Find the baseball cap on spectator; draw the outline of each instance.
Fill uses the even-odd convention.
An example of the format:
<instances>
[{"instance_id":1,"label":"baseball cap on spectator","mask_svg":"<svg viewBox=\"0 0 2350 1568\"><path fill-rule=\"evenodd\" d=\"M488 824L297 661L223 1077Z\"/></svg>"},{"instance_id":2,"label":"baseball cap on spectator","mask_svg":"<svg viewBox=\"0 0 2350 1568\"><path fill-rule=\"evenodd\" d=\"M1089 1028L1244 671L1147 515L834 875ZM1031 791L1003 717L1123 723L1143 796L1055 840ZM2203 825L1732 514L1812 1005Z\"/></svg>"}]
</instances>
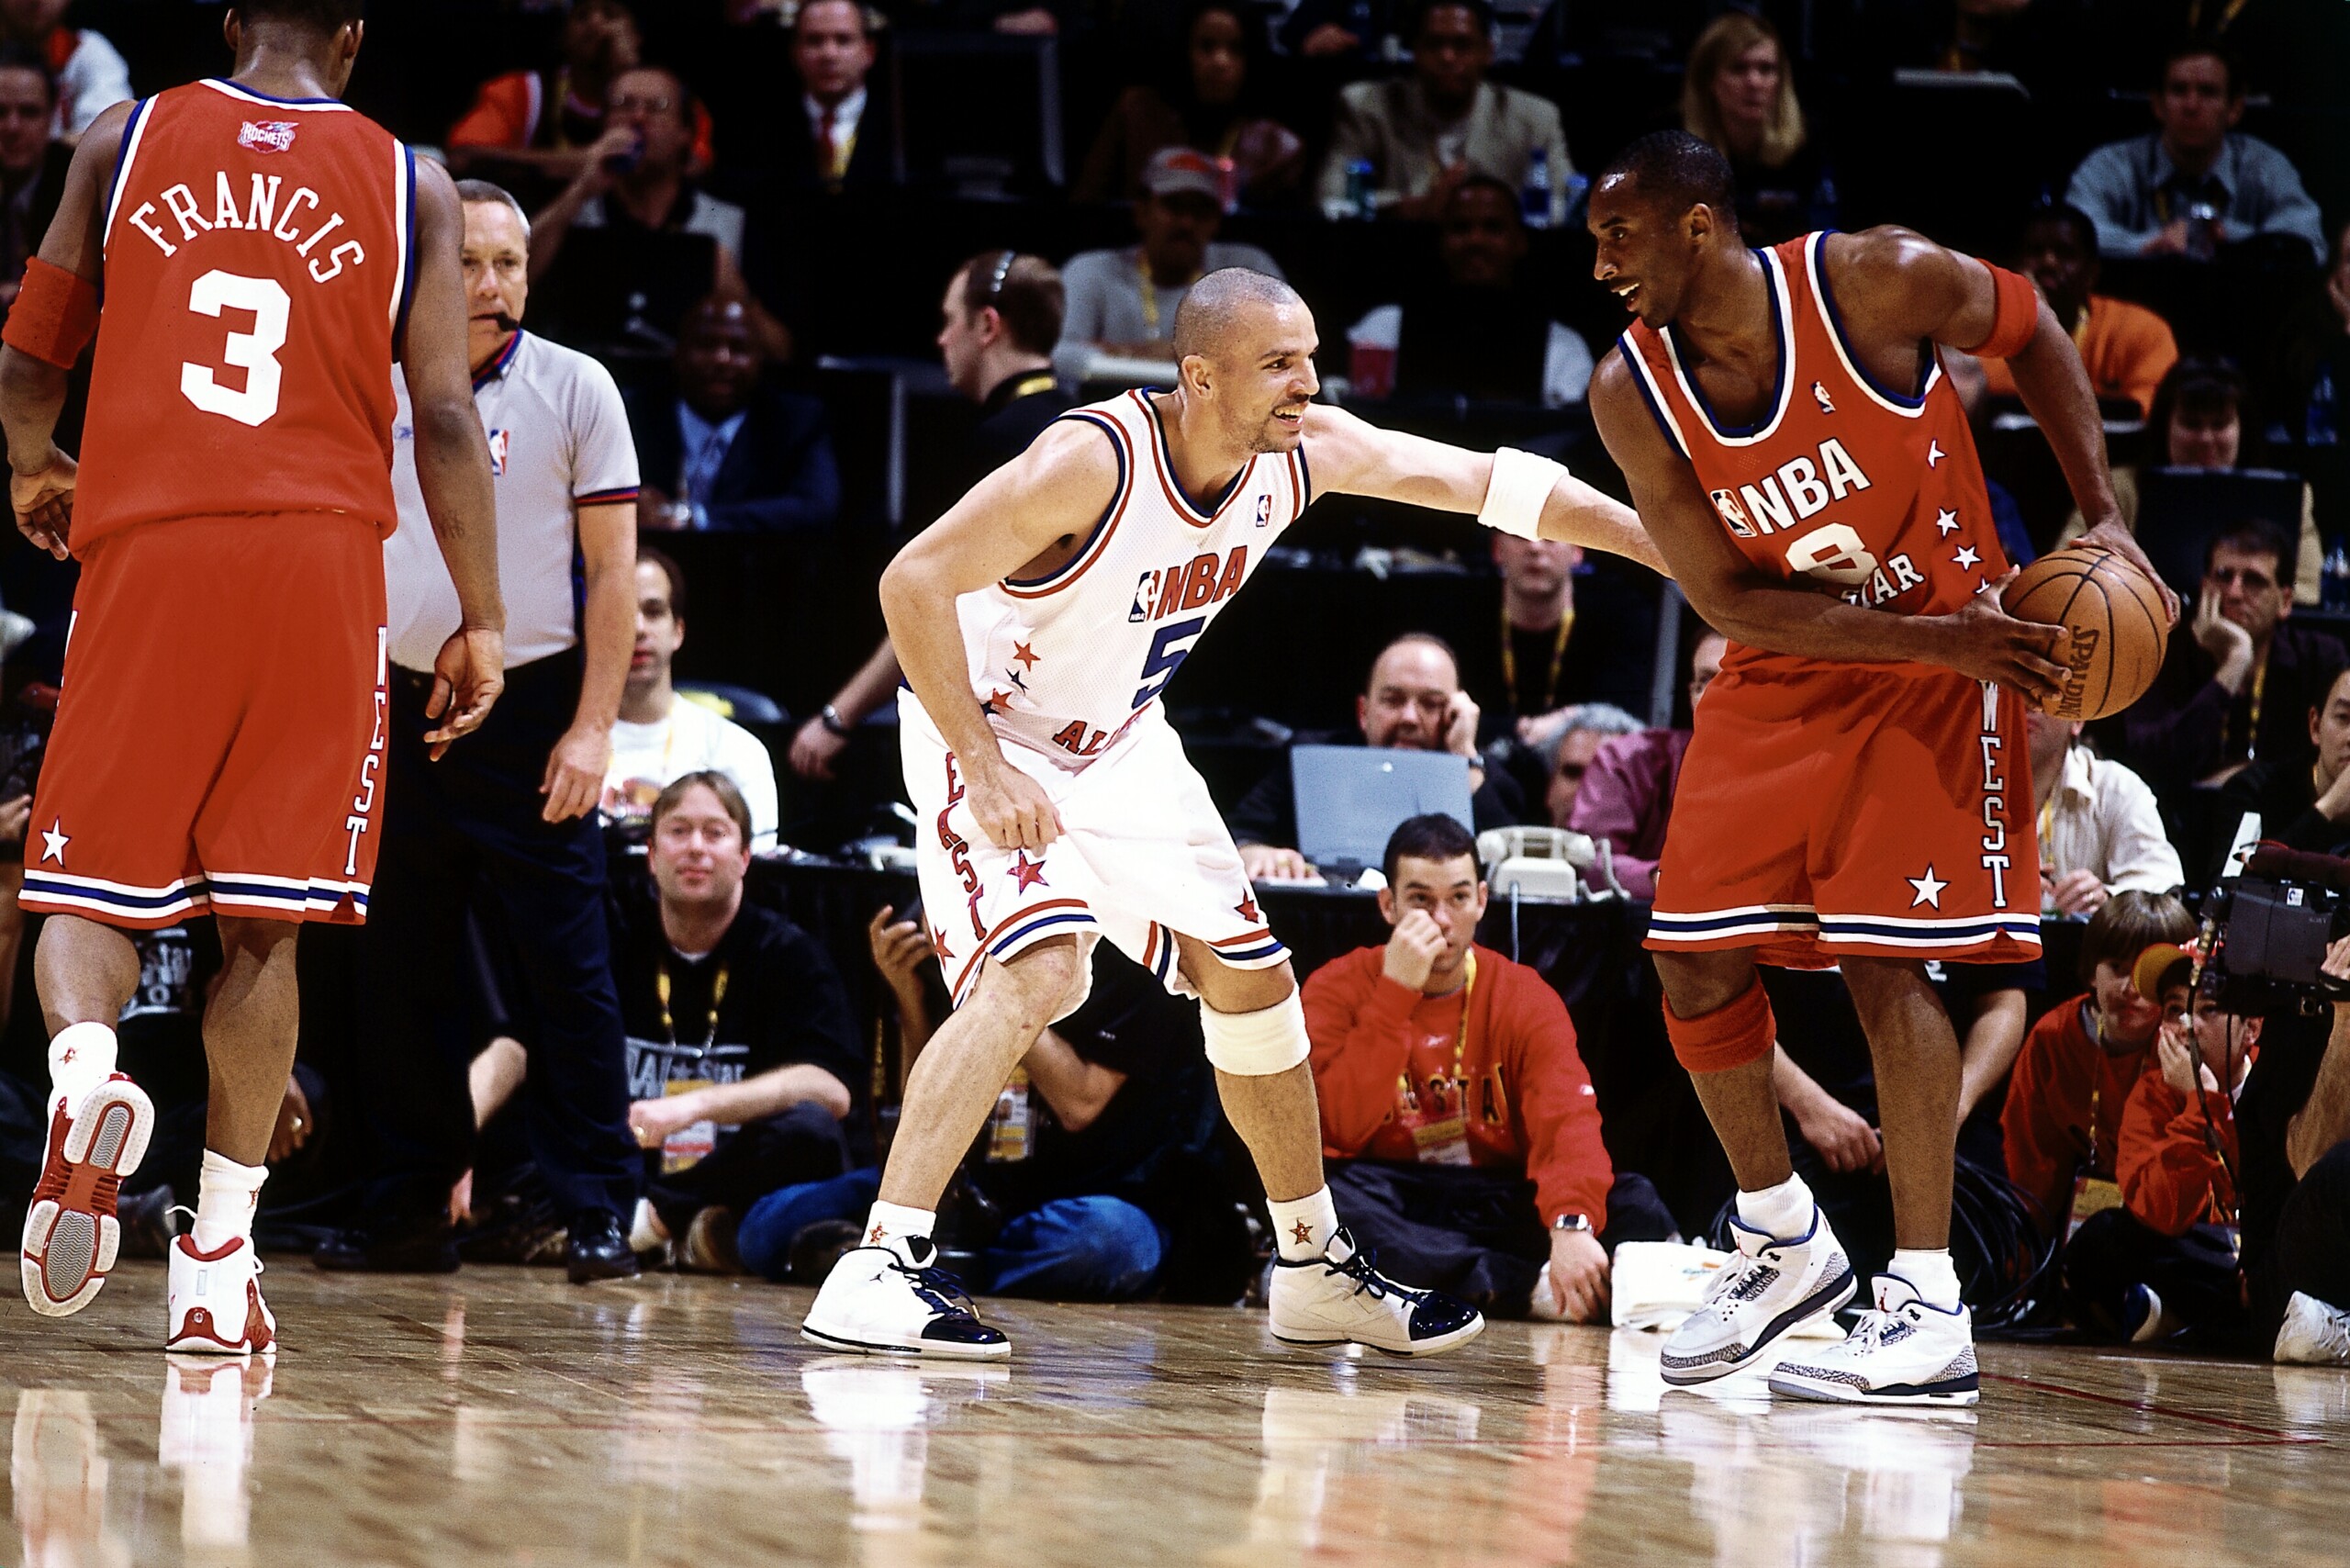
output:
<instances>
[{"instance_id":1,"label":"baseball cap on spectator","mask_svg":"<svg viewBox=\"0 0 2350 1568\"><path fill-rule=\"evenodd\" d=\"M2193 946L2165 942L2151 945L2142 951L2132 968L2132 982L2141 996L2158 1004L2167 985L2186 985L2190 983L2195 955Z\"/></svg>"},{"instance_id":2,"label":"baseball cap on spectator","mask_svg":"<svg viewBox=\"0 0 2350 1568\"><path fill-rule=\"evenodd\" d=\"M1164 197L1180 194L1197 194L1222 204L1225 176L1217 161L1189 147L1164 148L1150 159L1142 176L1143 188L1153 197Z\"/></svg>"}]
</instances>

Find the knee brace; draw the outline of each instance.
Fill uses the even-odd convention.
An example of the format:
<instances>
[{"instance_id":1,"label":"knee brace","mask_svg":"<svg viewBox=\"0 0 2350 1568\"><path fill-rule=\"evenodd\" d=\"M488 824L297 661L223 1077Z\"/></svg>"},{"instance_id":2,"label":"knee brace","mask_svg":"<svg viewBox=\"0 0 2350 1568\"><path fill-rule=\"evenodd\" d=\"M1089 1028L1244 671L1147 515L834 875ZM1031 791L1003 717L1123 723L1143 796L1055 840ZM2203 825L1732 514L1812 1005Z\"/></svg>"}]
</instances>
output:
<instances>
[{"instance_id":1,"label":"knee brace","mask_svg":"<svg viewBox=\"0 0 2350 1568\"><path fill-rule=\"evenodd\" d=\"M1668 1000L1663 1008L1666 1029L1678 1061L1691 1073L1724 1071L1741 1067L1771 1053L1775 1041L1775 1022L1768 999L1758 975L1742 996L1715 1011L1686 1020L1675 1015Z\"/></svg>"},{"instance_id":2,"label":"knee brace","mask_svg":"<svg viewBox=\"0 0 2350 1568\"><path fill-rule=\"evenodd\" d=\"M1201 1014L1207 1058L1216 1070L1237 1076L1270 1076L1284 1072L1308 1059L1310 1045L1299 994L1295 991L1273 1007L1240 1014L1223 1013L1203 1005Z\"/></svg>"}]
</instances>

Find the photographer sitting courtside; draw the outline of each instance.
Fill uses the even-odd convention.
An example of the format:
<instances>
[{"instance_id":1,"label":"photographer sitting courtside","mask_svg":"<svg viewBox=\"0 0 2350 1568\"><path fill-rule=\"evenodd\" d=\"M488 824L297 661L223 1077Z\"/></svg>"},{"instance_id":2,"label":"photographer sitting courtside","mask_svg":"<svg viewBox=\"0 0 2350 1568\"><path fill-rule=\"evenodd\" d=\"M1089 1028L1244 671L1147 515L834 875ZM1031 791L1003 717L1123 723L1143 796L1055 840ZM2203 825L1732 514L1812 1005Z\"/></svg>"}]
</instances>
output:
<instances>
[{"instance_id":1,"label":"photographer sitting courtside","mask_svg":"<svg viewBox=\"0 0 2350 1568\"><path fill-rule=\"evenodd\" d=\"M1326 1154L1351 1163L1332 1168L1329 1184L1343 1224L1400 1269L1498 1316L1604 1322L1609 1306L1610 1249L1623 1239L1663 1239L1674 1232L1672 1218L1645 1177L1616 1172L1604 1142L1596 1103L1565 1005L1538 972L1473 942L1488 897L1470 833L1448 815L1408 818L1387 843L1380 911L1393 930L1388 942L1334 958L1307 980L1303 995Z\"/></svg>"},{"instance_id":2,"label":"photographer sitting courtside","mask_svg":"<svg viewBox=\"0 0 2350 1568\"><path fill-rule=\"evenodd\" d=\"M2331 1032L2321 1039L2311 1020L2278 1019L2235 1107L2241 1155L2243 1261L2255 1341L2278 1362L2350 1366L2350 1002L2333 1003ZM2321 970L2338 980L2350 980L2350 937L2331 945Z\"/></svg>"}]
</instances>

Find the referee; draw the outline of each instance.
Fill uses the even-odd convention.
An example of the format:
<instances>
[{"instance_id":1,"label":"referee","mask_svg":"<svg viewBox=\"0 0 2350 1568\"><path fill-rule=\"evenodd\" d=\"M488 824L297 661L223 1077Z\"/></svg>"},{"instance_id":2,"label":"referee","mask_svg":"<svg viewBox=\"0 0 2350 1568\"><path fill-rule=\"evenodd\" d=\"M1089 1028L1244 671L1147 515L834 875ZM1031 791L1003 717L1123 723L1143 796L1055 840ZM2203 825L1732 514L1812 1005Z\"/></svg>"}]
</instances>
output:
<instances>
[{"instance_id":1,"label":"referee","mask_svg":"<svg viewBox=\"0 0 2350 1568\"><path fill-rule=\"evenodd\" d=\"M472 1165L476 1128L466 1079L476 1016L463 952L469 903L504 925L523 994L508 999L533 1020L524 1116L532 1158L567 1228L566 1266L573 1282L636 1274L621 1216L633 1214L641 1161L629 1128L623 1027L611 975L603 905L604 852L594 817L633 642L636 460L620 396L610 375L593 359L522 332L530 225L515 199L495 185L460 182L474 395L488 440L497 500L499 562L508 599L505 696L486 725L457 750L425 745L429 718L446 700L429 671L458 609L425 522L405 398L396 415L394 474L401 526L386 546L391 669L383 834L363 962L365 1039L359 1068L372 1159L363 1227L330 1238L315 1256L325 1269L440 1272L456 1268L451 1189Z\"/></svg>"}]
</instances>

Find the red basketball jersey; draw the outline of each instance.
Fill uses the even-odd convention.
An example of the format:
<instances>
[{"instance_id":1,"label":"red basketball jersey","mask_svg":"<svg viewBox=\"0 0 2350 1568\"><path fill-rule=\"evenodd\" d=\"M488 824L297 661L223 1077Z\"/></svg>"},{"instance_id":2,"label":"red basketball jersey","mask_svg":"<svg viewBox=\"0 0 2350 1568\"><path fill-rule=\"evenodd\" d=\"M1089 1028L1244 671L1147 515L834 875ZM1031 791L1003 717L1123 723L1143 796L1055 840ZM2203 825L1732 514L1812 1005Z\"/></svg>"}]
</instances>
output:
<instances>
[{"instance_id":1,"label":"red basketball jersey","mask_svg":"<svg viewBox=\"0 0 2350 1568\"><path fill-rule=\"evenodd\" d=\"M1846 338L1826 273L1824 231L1759 252L1768 276L1779 374L1775 394L1757 424L1737 428L1717 418L1685 366L1673 333L1634 323L1619 344L1647 402L1674 447L1689 460L1729 538L1759 570L1782 578L1807 577L1831 584L1853 603L1898 614L1948 614L2008 569L1963 408L1929 345L1920 345L1924 382L1916 395L1874 382ZM1816 663L1739 647L1731 658L1741 666L1800 667Z\"/></svg>"},{"instance_id":2,"label":"red basketball jersey","mask_svg":"<svg viewBox=\"0 0 2350 1568\"><path fill-rule=\"evenodd\" d=\"M304 512L355 514L388 535L397 521L390 476L394 358L414 270L414 155L377 125L333 99L273 100L229 82L207 79L138 103L127 126L106 210L102 308L72 537L77 550L113 531L152 521L193 516Z\"/></svg>"}]
</instances>

